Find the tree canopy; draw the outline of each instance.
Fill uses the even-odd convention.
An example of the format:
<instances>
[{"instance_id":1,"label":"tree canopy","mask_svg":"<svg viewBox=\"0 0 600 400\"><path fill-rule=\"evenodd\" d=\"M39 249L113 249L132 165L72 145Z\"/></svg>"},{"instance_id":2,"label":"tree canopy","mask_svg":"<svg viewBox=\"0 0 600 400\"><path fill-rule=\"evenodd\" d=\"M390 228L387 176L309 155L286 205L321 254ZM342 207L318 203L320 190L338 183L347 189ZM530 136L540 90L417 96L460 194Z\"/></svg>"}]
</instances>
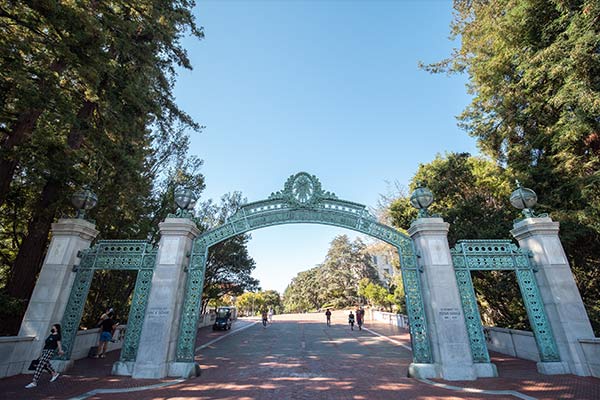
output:
<instances>
[{"instance_id":1,"label":"tree canopy","mask_svg":"<svg viewBox=\"0 0 600 400\"><path fill-rule=\"evenodd\" d=\"M191 13L195 2L186 0L145 0L100 2L94 1L73 2L0 0L0 297L4 306L0 312L4 330L15 332L32 291L48 243L51 224L59 217L70 213L70 196L85 184L98 195L99 204L89 215L94 218L102 239L146 239L156 242L158 223L174 208L172 189L183 182L192 185L200 193L204 187L204 178L200 172L201 160L188 155L190 132L200 132L201 126L176 105L173 93L177 67L192 68L181 42L184 34L199 39L204 35ZM115 273L97 274L100 283L92 287L91 298L98 289L111 296ZM121 293L126 296L134 277L122 273L117 280L122 284Z\"/></svg>"},{"instance_id":2,"label":"tree canopy","mask_svg":"<svg viewBox=\"0 0 600 400\"><path fill-rule=\"evenodd\" d=\"M509 239L513 220L519 216L519 212L510 205L509 198L512 189L510 176L505 169L482 157L473 157L466 153L450 153L444 157L438 156L429 164L421 164L411 183L411 188L415 189L417 181L425 185L434 193L435 199L430 209L431 213L438 215L450 224L448 239L451 247L460 239ZM472 272L473 281L483 319L487 324L518 329L529 329L527 319L515 275L504 271ZM417 210L410 205L409 196L403 196L390 203L389 214L393 225L406 228L417 216Z\"/></svg>"},{"instance_id":3,"label":"tree canopy","mask_svg":"<svg viewBox=\"0 0 600 400\"><path fill-rule=\"evenodd\" d=\"M365 244L358 238L351 242L347 235L340 235L333 239L323 264L298 274L287 287L284 293L284 307L287 312L300 312L319 309L324 307L339 308L356 304L359 300L359 282L364 278L374 282L379 281L376 271L372 264L371 258L367 253Z\"/></svg>"},{"instance_id":4,"label":"tree canopy","mask_svg":"<svg viewBox=\"0 0 600 400\"><path fill-rule=\"evenodd\" d=\"M561 237L583 298L596 330L600 329L600 240L600 102L600 3L595 0L504 0L490 1L454 0L455 17L451 27L452 36L460 39L460 45L447 60L425 66L430 72L466 73L469 77L468 89L474 99L459 117L459 124L476 139L481 150L497 165L503 168L511 178L516 178L536 191L540 200L537 208L539 212L549 212L553 218L561 223ZM477 225L465 222L455 229L478 230Z\"/></svg>"},{"instance_id":5,"label":"tree canopy","mask_svg":"<svg viewBox=\"0 0 600 400\"><path fill-rule=\"evenodd\" d=\"M227 296L234 296L241 295L245 292L256 290L259 282L250 275L257 265L248 253L247 244L250 239L250 234L238 235L212 246L209 250L205 273L202 309L206 311L206 306L210 300L215 300ZM245 201L240 192L236 192L223 195L219 204L214 204L211 200L200 204L200 213L201 229L207 230L225 223L228 217L234 214Z\"/></svg>"}]
</instances>

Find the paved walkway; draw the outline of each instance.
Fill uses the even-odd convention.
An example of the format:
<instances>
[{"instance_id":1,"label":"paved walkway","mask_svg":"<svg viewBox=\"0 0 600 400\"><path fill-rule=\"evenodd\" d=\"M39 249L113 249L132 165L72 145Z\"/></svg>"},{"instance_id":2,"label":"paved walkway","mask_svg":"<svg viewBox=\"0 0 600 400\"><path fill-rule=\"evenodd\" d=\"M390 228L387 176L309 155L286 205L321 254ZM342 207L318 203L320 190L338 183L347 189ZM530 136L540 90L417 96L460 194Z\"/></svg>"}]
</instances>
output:
<instances>
[{"instance_id":1,"label":"paved walkway","mask_svg":"<svg viewBox=\"0 0 600 400\"><path fill-rule=\"evenodd\" d=\"M545 375L537 373L536 362L519 359L491 352L491 361L497 366L499 377L495 378L481 378L474 381L454 381L430 380L434 383L453 386L472 388L478 390L506 390L521 393L526 398L544 400L564 399L583 400L600 400L600 379L589 377L581 377L573 375ZM390 339L406 345L410 345L410 336L406 330L383 324L375 324L368 327L374 331L385 336ZM513 399L518 398L512 395Z\"/></svg>"},{"instance_id":2,"label":"paved walkway","mask_svg":"<svg viewBox=\"0 0 600 400\"><path fill-rule=\"evenodd\" d=\"M534 363L493 354L493 361L498 366L500 377L465 382L425 381L407 378L407 369L411 359L408 332L382 324L369 324L364 331L350 331L342 314L335 314L333 327L326 327L321 315L305 314L293 316L276 316L275 323L266 327L239 320L233 328L243 330L230 336L228 332L212 332L208 327L199 331L197 357L202 369L201 377L183 381L167 380L137 380L109 375L112 360L80 360L68 374L51 384L46 381L47 375L36 389L26 391L23 387L31 377L24 375L0 380L0 399L129 399L184 400L201 399L299 399L492 399L600 399L600 380L569 375L551 376L537 374ZM133 393L122 391L139 389L145 385L154 388ZM106 389L118 389L119 393L106 393Z\"/></svg>"}]
</instances>

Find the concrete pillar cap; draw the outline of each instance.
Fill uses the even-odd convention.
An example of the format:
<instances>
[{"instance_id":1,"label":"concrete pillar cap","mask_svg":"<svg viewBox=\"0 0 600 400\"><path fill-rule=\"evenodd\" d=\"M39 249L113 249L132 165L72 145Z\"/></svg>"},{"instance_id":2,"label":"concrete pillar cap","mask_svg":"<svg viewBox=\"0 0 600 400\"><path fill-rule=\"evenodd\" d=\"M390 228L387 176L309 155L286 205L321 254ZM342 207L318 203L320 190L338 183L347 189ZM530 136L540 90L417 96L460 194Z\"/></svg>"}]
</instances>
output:
<instances>
[{"instance_id":1,"label":"concrete pillar cap","mask_svg":"<svg viewBox=\"0 0 600 400\"><path fill-rule=\"evenodd\" d=\"M95 224L83 219L75 218L60 218L57 222L52 224L52 236L77 236L87 240L92 241L99 233L99 231L95 229Z\"/></svg>"},{"instance_id":2,"label":"concrete pillar cap","mask_svg":"<svg viewBox=\"0 0 600 400\"><path fill-rule=\"evenodd\" d=\"M441 218L437 217L433 218L419 218L412 222L408 232L411 237L422 235L442 235L446 236L448 232L450 224L446 222Z\"/></svg>"},{"instance_id":3,"label":"concrete pillar cap","mask_svg":"<svg viewBox=\"0 0 600 400\"><path fill-rule=\"evenodd\" d=\"M549 217L541 217L539 218L528 218L515 222L513 226L514 228L510 232L517 240L535 235L559 235L560 224L554 221Z\"/></svg>"}]
</instances>

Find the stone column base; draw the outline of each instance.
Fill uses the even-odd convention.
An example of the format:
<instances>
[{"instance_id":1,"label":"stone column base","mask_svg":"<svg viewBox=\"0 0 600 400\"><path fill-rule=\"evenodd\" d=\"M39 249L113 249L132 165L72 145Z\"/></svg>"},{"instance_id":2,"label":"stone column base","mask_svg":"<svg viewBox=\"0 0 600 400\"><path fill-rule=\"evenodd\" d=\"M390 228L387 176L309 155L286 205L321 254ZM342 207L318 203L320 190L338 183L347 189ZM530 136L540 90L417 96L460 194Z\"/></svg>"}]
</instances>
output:
<instances>
[{"instance_id":1,"label":"stone column base","mask_svg":"<svg viewBox=\"0 0 600 400\"><path fill-rule=\"evenodd\" d=\"M440 366L441 375L440 378L450 381L457 381L476 380L478 376L477 375L476 370L473 364L469 365L455 364L445 365Z\"/></svg>"},{"instance_id":2,"label":"stone column base","mask_svg":"<svg viewBox=\"0 0 600 400\"><path fill-rule=\"evenodd\" d=\"M436 364L416 363L410 363L408 370L408 376L414 378L420 379L439 378L441 377Z\"/></svg>"},{"instance_id":3,"label":"stone column base","mask_svg":"<svg viewBox=\"0 0 600 400\"><path fill-rule=\"evenodd\" d=\"M200 367L197 363L193 362L173 362L170 363L168 376L172 377L176 377L187 378L196 377L200 376L201 372Z\"/></svg>"},{"instance_id":4,"label":"stone column base","mask_svg":"<svg viewBox=\"0 0 600 400\"><path fill-rule=\"evenodd\" d=\"M563 362L538 362L536 365L539 373L548 375L569 374L570 370L567 364Z\"/></svg>"},{"instance_id":5,"label":"stone column base","mask_svg":"<svg viewBox=\"0 0 600 400\"><path fill-rule=\"evenodd\" d=\"M133 374L133 370L135 363L134 361L118 361L113 364L111 372L112 375L125 376L132 376Z\"/></svg>"},{"instance_id":6,"label":"stone column base","mask_svg":"<svg viewBox=\"0 0 600 400\"><path fill-rule=\"evenodd\" d=\"M480 378L498 377L498 374L497 369L495 364L491 363L473 363L474 367L477 377Z\"/></svg>"},{"instance_id":7,"label":"stone column base","mask_svg":"<svg viewBox=\"0 0 600 400\"><path fill-rule=\"evenodd\" d=\"M481 366L476 366L477 364L473 364L469 366L461 365L446 365L418 363L412 363L409 365L408 376L419 379L424 379L437 378L450 381L475 380L479 377L494 377L498 375L494 364L479 364Z\"/></svg>"},{"instance_id":8,"label":"stone column base","mask_svg":"<svg viewBox=\"0 0 600 400\"><path fill-rule=\"evenodd\" d=\"M136 361L134 365L132 376L135 379L160 379L164 378L168 376L168 363L144 363Z\"/></svg>"}]
</instances>

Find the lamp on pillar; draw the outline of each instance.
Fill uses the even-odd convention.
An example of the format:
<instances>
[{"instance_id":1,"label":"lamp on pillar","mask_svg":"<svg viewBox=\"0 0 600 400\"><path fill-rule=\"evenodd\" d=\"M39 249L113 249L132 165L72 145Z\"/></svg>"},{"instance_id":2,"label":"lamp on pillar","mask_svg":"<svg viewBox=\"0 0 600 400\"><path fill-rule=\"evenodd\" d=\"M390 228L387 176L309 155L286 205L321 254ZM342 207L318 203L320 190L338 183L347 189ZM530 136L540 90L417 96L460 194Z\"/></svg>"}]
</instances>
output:
<instances>
[{"instance_id":1,"label":"lamp on pillar","mask_svg":"<svg viewBox=\"0 0 600 400\"><path fill-rule=\"evenodd\" d=\"M93 192L87 187L85 187L73 194L71 198L71 202L77 210L76 218L84 219L86 211L94 208L97 204L98 200L97 195Z\"/></svg>"},{"instance_id":2,"label":"lamp on pillar","mask_svg":"<svg viewBox=\"0 0 600 400\"><path fill-rule=\"evenodd\" d=\"M175 201L179 209L176 212L175 216L181 218L191 218L193 215L192 209L193 210L197 201L197 197L196 193L192 190L184 187L176 188L174 195Z\"/></svg>"},{"instance_id":3,"label":"lamp on pillar","mask_svg":"<svg viewBox=\"0 0 600 400\"><path fill-rule=\"evenodd\" d=\"M422 186L420 182L417 182L417 187L411 195L410 200L411 205L415 208L419 210L418 218L426 218L431 216L428 212L428 208L432 203L434 199L432 192L427 188Z\"/></svg>"},{"instance_id":4,"label":"lamp on pillar","mask_svg":"<svg viewBox=\"0 0 600 400\"><path fill-rule=\"evenodd\" d=\"M533 207L537 204L537 194L531 189L522 187L519 181L516 180L517 189L513 191L510 197L510 201L513 206L518 209L522 210L522 214L527 218L538 217L533 211ZM543 217L547 216L547 214L543 214L538 216Z\"/></svg>"}]
</instances>

